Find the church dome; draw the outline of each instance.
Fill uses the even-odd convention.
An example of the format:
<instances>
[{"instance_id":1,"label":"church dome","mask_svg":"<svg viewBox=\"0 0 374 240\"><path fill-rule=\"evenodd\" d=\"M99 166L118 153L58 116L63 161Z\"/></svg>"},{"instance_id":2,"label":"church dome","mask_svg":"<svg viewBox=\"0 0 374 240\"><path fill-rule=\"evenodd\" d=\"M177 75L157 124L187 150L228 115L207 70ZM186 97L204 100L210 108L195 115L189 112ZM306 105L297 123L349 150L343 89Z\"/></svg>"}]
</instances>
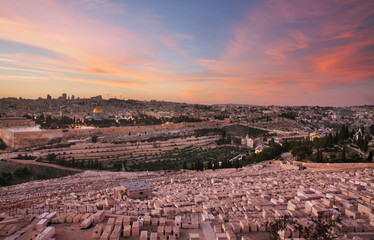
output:
<instances>
[{"instance_id":1,"label":"church dome","mask_svg":"<svg viewBox=\"0 0 374 240\"><path fill-rule=\"evenodd\" d=\"M94 114L103 113L103 111L100 107L96 107L93 111Z\"/></svg>"}]
</instances>

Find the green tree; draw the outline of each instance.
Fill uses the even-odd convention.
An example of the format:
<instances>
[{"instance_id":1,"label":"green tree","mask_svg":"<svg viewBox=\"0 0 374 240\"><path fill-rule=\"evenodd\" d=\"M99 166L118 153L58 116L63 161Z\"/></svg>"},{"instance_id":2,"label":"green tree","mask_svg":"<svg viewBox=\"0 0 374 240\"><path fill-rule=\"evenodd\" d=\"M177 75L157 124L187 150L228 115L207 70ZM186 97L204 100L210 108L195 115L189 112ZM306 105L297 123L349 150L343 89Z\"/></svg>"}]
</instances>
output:
<instances>
[{"instance_id":1,"label":"green tree","mask_svg":"<svg viewBox=\"0 0 374 240\"><path fill-rule=\"evenodd\" d=\"M368 155L367 161L370 162L372 162L373 156L373 151L370 151Z\"/></svg>"},{"instance_id":2,"label":"green tree","mask_svg":"<svg viewBox=\"0 0 374 240\"><path fill-rule=\"evenodd\" d=\"M282 147L283 147L283 150L284 152L288 152L289 150L289 144L287 139L285 139L285 140Z\"/></svg>"},{"instance_id":3,"label":"green tree","mask_svg":"<svg viewBox=\"0 0 374 240\"><path fill-rule=\"evenodd\" d=\"M83 169L85 164L85 161L86 160L82 159L79 164L79 168L82 169Z\"/></svg>"},{"instance_id":4,"label":"green tree","mask_svg":"<svg viewBox=\"0 0 374 240\"><path fill-rule=\"evenodd\" d=\"M183 169L187 169L187 162L186 159L183 163Z\"/></svg>"},{"instance_id":5,"label":"green tree","mask_svg":"<svg viewBox=\"0 0 374 240\"><path fill-rule=\"evenodd\" d=\"M222 139L225 139L226 137L226 130L223 130L221 136Z\"/></svg>"},{"instance_id":6,"label":"green tree","mask_svg":"<svg viewBox=\"0 0 374 240\"><path fill-rule=\"evenodd\" d=\"M94 166L93 167L94 169L98 169L99 165L99 163L97 159L94 161Z\"/></svg>"},{"instance_id":7,"label":"green tree","mask_svg":"<svg viewBox=\"0 0 374 240\"><path fill-rule=\"evenodd\" d=\"M213 168L212 163L212 159L209 159L207 167L207 169L212 169Z\"/></svg>"},{"instance_id":8,"label":"green tree","mask_svg":"<svg viewBox=\"0 0 374 240\"><path fill-rule=\"evenodd\" d=\"M347 158L349 162L359 162L363 160L357 152L353 151L349 151L346 157Z\"/></svg>"},{"instance_id":9,"label":"green tree","mask_svg":"<svg viewBox=\"0 0 374 240\"><path fill-rule=\"evenodd\" d=\"M3 179L6 179L4 180L8 182L11 181L13 178L13 174L10 172L7 173L5 172L2 173Z\"/></svg>"},{"instance_id":10,"label":"green tree","mask_svg":"<svg viewBox=\"0 0 374 240\"><path fill-rule=\"evenodd\" d=\"M275 143L273 144L272 144L267 148L263 149L263 151L262 151L256 155L256 160L259 161L270 160L277 157L278 156L282 153L283 149L279 144Z\"/></svg>"},{"instance_id":11,"label":"green tree","mask_svg":"<svg viewBox=\"0 0 374 240\"><path fill-rule=\"evenodd\" d=\"M230 133L227 137L227 143L230 144L231 144L231 137Z\"/></svg>"},{"instance_id":12,"label":"green tree","mask_svg":"<svg viewBox=\"0 0 374 240\"><path fill-rule=\"evenodd\" d=\"M5 178L1 177L0 178L0 186L7 186L9 184L7 180Z\"/></svg>"},{"instance_id":13,"label":"green tree","mask_svg":"<svg viewBox=\"0 0 374 240\"><path fill-rule=\"evenodd\" d=\"M203 171L204 167L203 166L203 162L200 161L200 159L197 159L195 165L195 170L198 170Z\"/></svg>"},{"instance_id":14,"label":"green tree","mask_svg":"<svg viewBox=\"0 0 374 240\"><path fill-rule=\"evenodd\" d=\"M240 168L240 163L238 157L235 161L235 167L236 169Z\"/></svg>"},{"instance_id":15,"label":"green tree","mask_svg":"<svg viewBox=\"0 0 374 240\"><path fill-rule=\"evenodd\" d=\"M25 168L20 168L15 171L14 174L17 178L25 178L31 176L31 173L27 167L23 167Z\"/></svg>"},{"instance_id":16,"label":"green tree","mask_svg":"<svg viewBox=\"0 0 374 240\"><path fill-rule=\"evenodd\" d=\"M342 152L342 157L341 157L343 162L347 161L346 160L346 149L344 146Z\"/></svg>"},{"instance_id":17,"label":"green tree","mask_svg":"<svg viewBox=\"0 0 374 240\"><path fill-rule=\"evenodd\" d=\"M367 138L365 138L361 149L362 149L363 152L367 152L368 148L368 143Z\"/></svg>"},{"instance_id":18,"label":"green tree","mask_svg":"<svg viewBox=\"0 0 374 240\"><path fill-rule=\"evenodd\" d=\"M89 169L93 169L93 161L91 158L89 161Z\"/></svg>"},{"instance_id":19,"label":"green tree","mask_svg":"<svg viewBox=\"0 0 374 240\"><path fill-rule=\"evenodd\" d=\"M213 167L213 169L218 169L219 168L219 164L218 160L215 160Z\"/></svg>"},{"instance_id":20,"label":"green tree","mask_svg":"<svg viewBox=\"0 0 374 240\"><path fill-rule=\"evenodd\" d=\"M318 147L317 150L315 161L317 162L321 162L320 155L320 150Z\"/></svg>"},{"instance_id":21,"label":"green tree","mask_svg":"<svg viewBox=\"0 0 374 240\"><path fill-rule=\"evenodd\" d=\"M123 166L123 168L126 172L127 161L125 160L123 160L122 164Z\"/></svg>"},{"instance_id":22,"label":"green tree","mask_svg":"<svg viewBox=\"0 0 374 240\"><path fill-rule=\"evenodd\" d=\"M114 170L119 171L120 171L122 167L122 163L120 161L116 161L115 163L114 161L113 168Z\"/></svg>"},{"instance_id":23,"label":"green tree","mask_svg":"<svg viewBox=\"0 0 374 240\"><path fill-rule=\"evenodd\" d=\"M91 138L92 143L96 143L97 142L97 138L99 138L95 135L94 134Z\"/></svg>"},{"instance_id":24,"label":"green tree","mask_svg":"<svg viewBox=\"0 0 374 240\"><path fill-rule=\"evenodd\" d=\"M47 161L51 163L51 162L55 162L56 158L56 154L54 153L50 154L48 154L46 158L47 158Z\"/></svg>"},{"instance_id":25,"label":"green tree","mask_svg":"<svg viewBox=\"0 0 374 240\"><path fill-rule=\"evenodd\" d=\"M344 141L344 140L348 139L349 135L349 131L347 126L343 125L340 130L339 139L340 140Z\"/></svg>"},{"instance_id":26,"label":"green tree","mask_svg":"<svg viewBox=\"0 0 374 240\"><path fill-rule=\"evenodd\" d=\"M328 136L327 145L327 147L332 148L333 146L333 137L331 132Z\"/></svg>"},{"instance_id":27,"label":"green tree","mask_svg":"<svg viewBox=\"0 0 374 240\"><path fill-rule=\"evenodd\" d=\"M297 157L299 160L311 155L312 153L312 147L305 144L301 144L303 145L294 146L291 152L293 156Z\"/></svg>"},{"instance_id":28,"label":"green tree","mask_svg":"<svg viewBox=\"0 0 374 240\"><path fill-rule=\"evenodd\" d=\"M190 167L190 170L196 170L196 162L194 163L192 163Z\"/></svg>"}]
</instances>

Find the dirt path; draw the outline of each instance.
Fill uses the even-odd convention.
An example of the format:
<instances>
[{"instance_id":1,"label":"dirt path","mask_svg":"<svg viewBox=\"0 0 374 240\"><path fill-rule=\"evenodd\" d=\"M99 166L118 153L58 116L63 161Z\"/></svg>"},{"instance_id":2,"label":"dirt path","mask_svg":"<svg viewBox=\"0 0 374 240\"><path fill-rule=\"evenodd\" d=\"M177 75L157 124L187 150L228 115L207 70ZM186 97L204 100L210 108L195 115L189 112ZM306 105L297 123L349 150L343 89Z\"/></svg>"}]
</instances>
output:
<instances>
[{"instance_id":1,"label":"dirt path","mask_svg":"<svg viewBox=\"0 0 374 240\"><path fill-rule=\"evenodd\" d=\"M34 165L50 167L59 169L73 171L78 172L82 172L82 170L77 169L73 168L65 167L53 164L41 162L37 162L34 160L27 160L9 159L3 159L6 161L25 164L30 164Z\"/></svg>"}]
</instances>

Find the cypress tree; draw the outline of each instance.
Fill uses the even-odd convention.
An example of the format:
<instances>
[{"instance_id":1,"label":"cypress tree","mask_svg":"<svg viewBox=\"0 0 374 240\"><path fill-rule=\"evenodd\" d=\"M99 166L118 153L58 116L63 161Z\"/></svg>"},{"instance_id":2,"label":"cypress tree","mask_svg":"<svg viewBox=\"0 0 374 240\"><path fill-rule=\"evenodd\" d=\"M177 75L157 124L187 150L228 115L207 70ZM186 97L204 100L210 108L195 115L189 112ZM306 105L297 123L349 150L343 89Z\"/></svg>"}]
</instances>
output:
<instances>
[{"instance_id":1,"label":"cypress tree","mask_svg":"<svg viewBox=\"0 0 374 240\"><path fill-rule=\"evenodd\" d=\"M283 146L283 150L286 152L290 151L289 150L289 144L286 138Z\"/></svg>"},{"instance_id":2,"label":"cypress tree","mask_svg":"<svg viewBox=\"0 0 374 240\"><path fill-rule=\"evenodd\" d=\"M227 143L230 144L231 144L231 135L228 135L227 138Z\"/></svg>"},{"instance_id":3,"label":"cypress tree","mask_svg":"<svg viewBox=\"0 0 374 240\"><path fill-rule=\"evenodd\" d=\"M334 142L333 140L334 144L337 144L339 141L339 131L336 131L334 138Z\"/></svg>"},{"instance_id":4,"label":"cypress tree","mask_svg":"<svg viewBox=\"0 0 374 240\"><path fill-rule=\"evenodd\" d=\"M240 164L239 159L236 159L235 163L235 167L236 169L240 168Z\"/></svg>"},{"instance_id":5,"label":"cypress tree","mask_svg":"<svg viewBox=\"0 0 374 240\"><path fill-rule=\"evenodd\" d=\"M368 149L368 142L366 138L364 139L366 140L364 140L362 148L363 152L366 152Z\"/></svg>"},{"instance_id":6,"label":"cypress tree","mask_svg":"<svg viewBox=\"0 0 374 240\"><path fill-rule=\"evenodd\" d=\"M330 148L333 147L333 139L332 134L331 132L328 136L327 148L328 147Z\"/></svg>"},{"instance_id":7,"label":"cypress tree","mask_svg":"<svg viewBox=\"0 0 374 240\"><path fill-rule=\"evenodd\" d=\"M212 160L213 159L209 159L207 167L207 169L212 169L213 168L212 163L213 165Z\"/></svg>"},{"instance_id":8,"label":"cypress tree","mask_svg":"<svg viewBox=\"0 0 374 240\"><path fill-rule=\"evenodd\" d=\"M219 167L219 163L217 159L214 164L214 169L218 169Z\"/></svg>"},{"instance_id":9,"label":"cypress tree","mask_svg":"<svg viewBox=\"0 0 374 240\"><path fill-rule=\"evenodd\" d=\"M357 141L357 144L360 149L364 148L363 147L364 142L360 134L359 137Z\"/></svg>"}]
</instances>

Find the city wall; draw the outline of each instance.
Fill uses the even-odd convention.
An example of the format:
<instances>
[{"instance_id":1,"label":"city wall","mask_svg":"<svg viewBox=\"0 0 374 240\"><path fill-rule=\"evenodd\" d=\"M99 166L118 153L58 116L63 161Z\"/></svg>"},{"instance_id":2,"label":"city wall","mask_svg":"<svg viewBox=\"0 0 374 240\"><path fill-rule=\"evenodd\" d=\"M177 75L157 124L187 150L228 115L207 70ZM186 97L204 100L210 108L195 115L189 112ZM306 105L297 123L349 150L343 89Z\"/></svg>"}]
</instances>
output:
<instances>
[{"instance_id":1,"label":"city wall","mask_svg":"<svg viewBox=\"0 0 374 240\"><path fill-rule=\"evenodd\" d=\"M95 135L99 136L112 135L124 135L124 136L141 132L145 132L163 130L175 130L188 127L209 127L213 126L217 124L217 122L208 121L206 122L184 123L175 124L173 123L169 124L157 125L138 126L120 127L98 128L74 129L64 129L46 130L27 132L17 132L5 129L0 129L0 135L4 142L12 149L19 149L48 144L53 140L59 139L64 140L72 139L81 137L85 137Z\"/></svg>"}]
</instances>

